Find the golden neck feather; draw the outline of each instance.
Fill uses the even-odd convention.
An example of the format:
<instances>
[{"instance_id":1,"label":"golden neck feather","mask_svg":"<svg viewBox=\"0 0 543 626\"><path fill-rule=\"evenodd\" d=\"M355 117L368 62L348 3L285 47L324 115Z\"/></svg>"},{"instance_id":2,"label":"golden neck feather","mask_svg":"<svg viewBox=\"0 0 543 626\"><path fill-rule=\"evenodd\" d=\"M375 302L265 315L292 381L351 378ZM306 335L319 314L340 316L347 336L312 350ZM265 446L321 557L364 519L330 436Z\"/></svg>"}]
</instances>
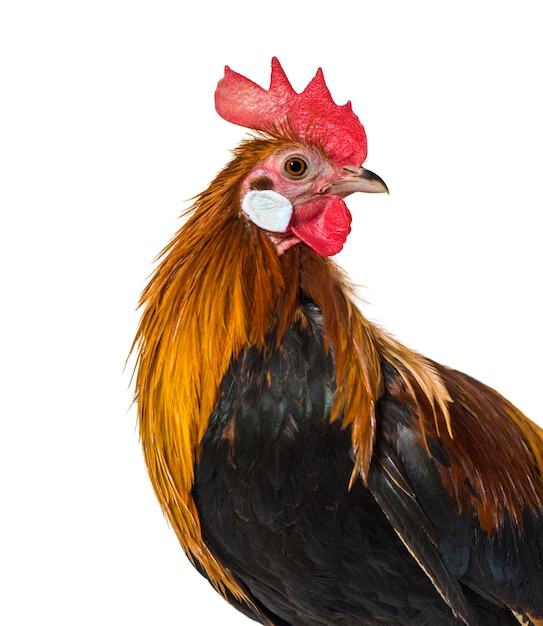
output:
<instances>
[{"instance_id":1,"label":"golden neck feather","mask_svg":"<svg viewBox=\"0 0 543 626\"><path fill-rule=\"evenodd\" d=\"M439 377L424 359L402 346L366 320L354 304L351 292L341 272L331 260L321 258L304 246L295 246L279 257L265 233L239 217L238 185L233 184L259 155L256 149L245 160L238 157L218 176L207 191L197 198L190 216L163 253L162 260L142 296L141 303L144 310L135 343L137 350L136 391L143 451L153 485L159 500L189 558L197 558L219 590L227 589L240 599L244 597L242 590L209 551L202 540L198 515L191 493L199 447L217 398L219 386L231 359L246 345L265 346L266 335L274 327L278 343L292 322L302 316L298 299L301 290L322 310L325 339L334 350L337 389L331 419L341 416L346 426L351 424L355 457L354 475L366 479L371 459L375 427L375 403L381 391L381 357L386 358L407 372L405 383L411 389L410 379L418 384L433 407L437 404L448 428L447 395Z\"/></svg>"}]
</instances>

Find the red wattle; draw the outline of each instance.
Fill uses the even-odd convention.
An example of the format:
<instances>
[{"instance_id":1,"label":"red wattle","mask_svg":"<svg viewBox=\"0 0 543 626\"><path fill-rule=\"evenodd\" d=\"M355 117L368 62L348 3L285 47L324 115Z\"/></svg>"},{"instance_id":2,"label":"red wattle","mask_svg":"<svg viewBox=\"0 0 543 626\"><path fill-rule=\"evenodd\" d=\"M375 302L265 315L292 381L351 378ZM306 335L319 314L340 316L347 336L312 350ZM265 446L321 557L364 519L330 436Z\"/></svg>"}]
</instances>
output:
<instances>
[{"instance_id":1,"label":"red wattle","mask_svg":"<svg viewBox=\"0 0 543 626\"><path fill-rule=\"evenodd\" d=\"M337 196L327 195L311 201L296 208L293 214L289 229L303 242L321 256L328 257L337 254L342 248L350 231L352 217L344 201Z\"/></svg>"}]
</instances>

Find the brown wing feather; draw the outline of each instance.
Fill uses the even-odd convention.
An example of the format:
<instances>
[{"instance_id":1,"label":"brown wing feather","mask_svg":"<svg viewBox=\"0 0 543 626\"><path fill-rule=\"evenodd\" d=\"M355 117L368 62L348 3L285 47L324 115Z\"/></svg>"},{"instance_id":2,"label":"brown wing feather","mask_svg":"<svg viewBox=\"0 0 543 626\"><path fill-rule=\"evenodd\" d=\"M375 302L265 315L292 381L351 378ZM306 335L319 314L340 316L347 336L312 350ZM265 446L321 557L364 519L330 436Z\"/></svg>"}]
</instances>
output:
<instances>
[{"instance_id":1,"label":"brown wing feather","mask_svg":"<svg viewBox=\"0 0 543 626\"><path fill-rule=\"evenodd\" d=\"M543 509L543 431L497 392L469 376L436 364L436 368L453 399L449 408L453 432L452 437L442 432L440 440L449 457L455 460L449 468L440 467L443 483L456 500L459 510L464 502L467 507L475 506L482 526L487 532L501 528L505 509L518 527L522 527L522 509L527 506L534 511ZM426 428L428 434L435 437L437 433L433 432L433 424L429 419Z\"/></svg>"}]
</instances>

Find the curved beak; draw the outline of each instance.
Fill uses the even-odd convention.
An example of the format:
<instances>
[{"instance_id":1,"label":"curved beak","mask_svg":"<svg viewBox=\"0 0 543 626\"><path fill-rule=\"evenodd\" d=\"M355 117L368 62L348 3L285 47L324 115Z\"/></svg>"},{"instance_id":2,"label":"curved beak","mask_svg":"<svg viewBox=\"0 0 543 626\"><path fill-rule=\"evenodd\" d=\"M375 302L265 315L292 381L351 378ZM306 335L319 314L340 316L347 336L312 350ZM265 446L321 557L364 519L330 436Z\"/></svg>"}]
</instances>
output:
<instances>
[{"instance_id":1,"label":"curved beak","mask_svg":"<svg viewBox=\"0 0 543 626\"><path fill-rule=\"evenodd\" d=\"M350 166L345 166L343 169L345 173L341 177L331 181L329 184L329 188L333 194L341 197L345 197L354 192L377 193L389 193L388 187L382 179L376 174L362 167Z\"/></svg>"}]
</instances>

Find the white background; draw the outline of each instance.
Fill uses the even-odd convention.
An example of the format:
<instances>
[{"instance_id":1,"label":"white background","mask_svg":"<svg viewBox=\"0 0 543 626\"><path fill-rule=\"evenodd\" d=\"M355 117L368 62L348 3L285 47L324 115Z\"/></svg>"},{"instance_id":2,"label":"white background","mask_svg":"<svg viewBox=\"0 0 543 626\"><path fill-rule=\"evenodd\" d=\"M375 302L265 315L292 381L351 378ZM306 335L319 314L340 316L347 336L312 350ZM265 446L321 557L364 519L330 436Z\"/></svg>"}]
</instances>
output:
<instances>
[{"instance_id":1,"label":"white background","mask_svg":"<svg viewBox=\"0 0 543 626\"><path fill-rule=\"evenodd\" d=\"M0 620L1 624L114 625L249 624L225 604L187 562L156 504L141 459L125 361L137 323L136 303L156 255L180 225L177 218L189 198L201 191L225 162L244 131L220 119L214 111L213 92L225 64L268 87L271 55L278 55L295 88L300 92L321 65L336 103L350 99L370 138L367 166L381 175L390 187L390 196L352 196L353 232L338 260L361 287L368 316L426 355L474 375L497 389L541 424L541 306L542 117L540 9L537 2L432 1L280 2L121 2L24 2L4 3L0 13L1 411Z\"/></svg>"}]
</instances>

